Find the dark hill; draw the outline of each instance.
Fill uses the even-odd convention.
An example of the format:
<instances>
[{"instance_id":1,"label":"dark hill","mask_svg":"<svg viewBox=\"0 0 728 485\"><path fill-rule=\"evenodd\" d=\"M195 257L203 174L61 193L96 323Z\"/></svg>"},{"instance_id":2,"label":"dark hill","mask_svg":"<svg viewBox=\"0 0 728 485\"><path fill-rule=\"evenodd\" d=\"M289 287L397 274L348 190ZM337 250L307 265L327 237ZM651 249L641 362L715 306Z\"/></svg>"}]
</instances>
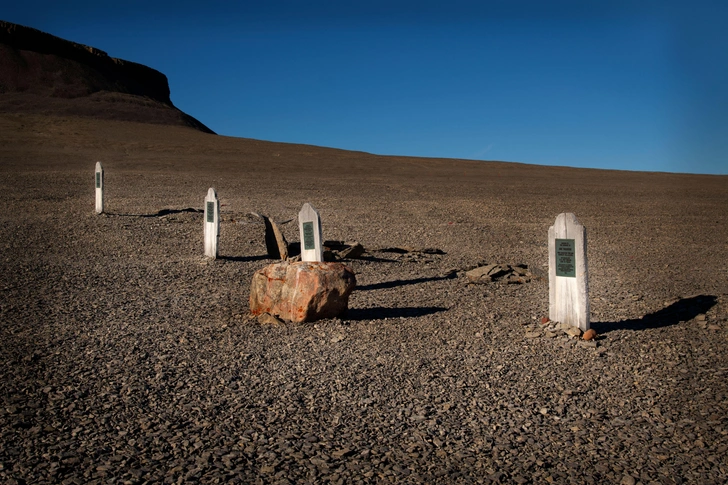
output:
<instances>
[{"instance_id":1,"label":"dark hill","mask_svg":"<svg viewBox=\"0 0 728 485\"><path fill-rule=\"evenodd\" d=\"M208 133L214 133L199 121L176 108L170 98L170 90L166 76L160 72L143 65L111 57L99 49L68 41L38 30L0 20L0 112L20 112L79 116L151 123L189 126Z\"/></svg>"}]
</instances>

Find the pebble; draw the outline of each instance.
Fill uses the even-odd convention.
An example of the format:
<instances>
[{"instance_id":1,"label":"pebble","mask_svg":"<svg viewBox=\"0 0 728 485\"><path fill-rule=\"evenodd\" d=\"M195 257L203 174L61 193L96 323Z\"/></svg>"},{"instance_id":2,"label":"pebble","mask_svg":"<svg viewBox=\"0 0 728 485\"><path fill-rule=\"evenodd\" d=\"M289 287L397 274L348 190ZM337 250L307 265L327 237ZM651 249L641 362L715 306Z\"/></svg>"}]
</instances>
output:
<instances>
[{"instance_id":1,"label":"pebble","mask_svg":"<svg viewBox=\"0 0 728 485\"><path fill-rule=\"evenodd\" d=\"M567 326L564 330L564 334L565 333L570 336L573 337L577 338L581 336L582 332L580 328L571 326Z\"/></svg>"},{"instance_id":2,"label":"pebble","mask_svg":"<svg viewBox=\"0 0 728 485\"><path fill-rule=\"evenodd\" d=\"M594 329L590 329L583 333L582 339L587 341L592 340L597 336L596 332Z\"/></svg>"},{"instance_id":3,"label":"pebble","mask_svg":"<svg viewBox=\"0 0 728 485\"><path fill-rule=\"evenodd\" d=\"M635 485L636 481L635 478L630 475L624 475L620 481L620 485Z\"/></svg>"},{"instance_id":4,"label":"pebble","mask_svg":"<svg viewBox=\"0 0 728 485\"><path fill-rule=\"evenodd\" d=\"M274 316L267 313L263 313L258 316L257 322L263 325L278 325L283 324L283 321Z\"/></svg>"}]
</instances>

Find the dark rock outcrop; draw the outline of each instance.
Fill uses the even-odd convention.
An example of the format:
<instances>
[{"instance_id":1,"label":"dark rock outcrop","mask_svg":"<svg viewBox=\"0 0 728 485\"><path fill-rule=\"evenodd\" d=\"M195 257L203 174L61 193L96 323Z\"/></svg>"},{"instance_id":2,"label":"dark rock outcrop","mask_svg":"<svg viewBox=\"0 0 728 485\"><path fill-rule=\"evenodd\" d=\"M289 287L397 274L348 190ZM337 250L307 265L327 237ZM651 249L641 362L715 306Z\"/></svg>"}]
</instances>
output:
<instances>
[{"instance_id":1,"label":"dark rock outcrop","mask_svg":"<svg viewBox=\"0 0 728 485\"><path fill-rule=\"evenodd\" d=\"M72 42L35 29L0 20L0 111L15 111L51 114L65 114L165 124L180 124L190 126L209 133L214 133L197 120L177 109L171 101L169 85L166 76L160 72L140 64L111 57L105 52L95 48Z\"/></svg>"}]
</instances>

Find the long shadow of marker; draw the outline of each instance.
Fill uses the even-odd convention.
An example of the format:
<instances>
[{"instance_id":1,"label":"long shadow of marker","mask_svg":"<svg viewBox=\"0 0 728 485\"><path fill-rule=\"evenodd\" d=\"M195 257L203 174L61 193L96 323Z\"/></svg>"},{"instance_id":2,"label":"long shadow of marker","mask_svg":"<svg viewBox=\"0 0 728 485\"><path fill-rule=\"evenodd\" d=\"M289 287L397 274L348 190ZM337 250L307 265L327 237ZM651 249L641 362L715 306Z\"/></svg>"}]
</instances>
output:
<instances>
[{"instance_id":1,"label":"long shadow of marker","mask_svg":"<svg viewBox=\"0 0 728 485\"><path fill-rule=\"evenodd\" d=\"M228 261L240 262L261 261L259 260L271 259L268 255L246 256L219 256L218 254L217 259Z\"/></svg>"},{"instance_id":2,"label":"long shadow of marker","mask_svg":"<svg viewBox=\"0 0 728 485\"><path fill-rule=\"evenodd\" d=\"M157 217L161 217L173 214L188 213L204 213L204 210L200 209L188 208L183 209L163 209L153 214L127 214L105 213L109 216L128 217L150 218Z\"/></svg>"},{"instance_id":3,"label":"long shadow of marker","mask_svg":"<svg viewBox=\"0 0 728 485\"><path fill-rule=\"evenodd\" d=\"M661 310L648 314L641 318L624 320L617 322L592 322L591 326L596 332L600 334L615 330L642 330L654 328L660 328L675 325L681 322L690 320L694 318L698 315L704 313L717 304L717 297L712 295L700 295L681 299Z\"/></svg>"},{"instance_id":4,"label":"long shadow of marker","mask_svg":"<svg viewBox=\"0 0 728 485\"><path fill-rule=\"evenodd\" d=\"M372 284L368 285L357 286L355 290L362 291L393 288L402 286L411 285L434 281L438 281L456 278L458 274L453 273L445 276L429 277L418 278L409 280L397 280Z\"/></svg>"},{"instance_id":5,"label":"long shadow of marker","mask_svg":"<svg viewBox=\"0 0 728 485\"><path fill-rule=\"evenodd\" d=\"M348 309L343 318L345 320L378 320L388 318L405 318L418 317L442 312L447 310L447 308L441 307L412 307L396 308L374 307L373 308L353 309Z\"/></svg>"}]
</instances>

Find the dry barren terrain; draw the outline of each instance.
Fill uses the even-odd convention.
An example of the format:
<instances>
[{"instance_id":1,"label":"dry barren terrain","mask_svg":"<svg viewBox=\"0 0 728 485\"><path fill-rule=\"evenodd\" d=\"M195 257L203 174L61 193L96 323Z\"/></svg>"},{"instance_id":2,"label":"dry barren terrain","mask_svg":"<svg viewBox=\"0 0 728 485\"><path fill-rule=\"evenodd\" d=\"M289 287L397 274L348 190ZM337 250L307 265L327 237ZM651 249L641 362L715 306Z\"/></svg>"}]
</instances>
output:
<instances>
[{"instance_id":1,"label":"dry barren terrain","mask_svg":"<svg viewBox=\"0 0 728 485\"><path fill-rule=\"evenodd\" d=\"M588 170L505 163L395 157L208 135L190 128L5 112L0 123L0 483L514 483L719 484L728 482L728 270L728 177ZM261 224L248 213L261 212L280 222L295 218L304 201L320 210L325 240L359 240L367 250L363 258L345 261L358 275L346 317L309 324L263 326L247 316L251 274L268 264ZM485 263L526 264L536 272L547 269L547 231L559 212L573 212L587 229L592 327L599 332L596 349L561 334L549 339L539 321L548 314L548 282L536 279L523 285L469 285L463 272ZM221 200L220 258L204 259L201 212L207 188L214 186ZM97 160L105 167L106 215L94 213L93 169ZM298 241L296 220L282 226L289 241Z\"/></svg>"}]
</instances>

